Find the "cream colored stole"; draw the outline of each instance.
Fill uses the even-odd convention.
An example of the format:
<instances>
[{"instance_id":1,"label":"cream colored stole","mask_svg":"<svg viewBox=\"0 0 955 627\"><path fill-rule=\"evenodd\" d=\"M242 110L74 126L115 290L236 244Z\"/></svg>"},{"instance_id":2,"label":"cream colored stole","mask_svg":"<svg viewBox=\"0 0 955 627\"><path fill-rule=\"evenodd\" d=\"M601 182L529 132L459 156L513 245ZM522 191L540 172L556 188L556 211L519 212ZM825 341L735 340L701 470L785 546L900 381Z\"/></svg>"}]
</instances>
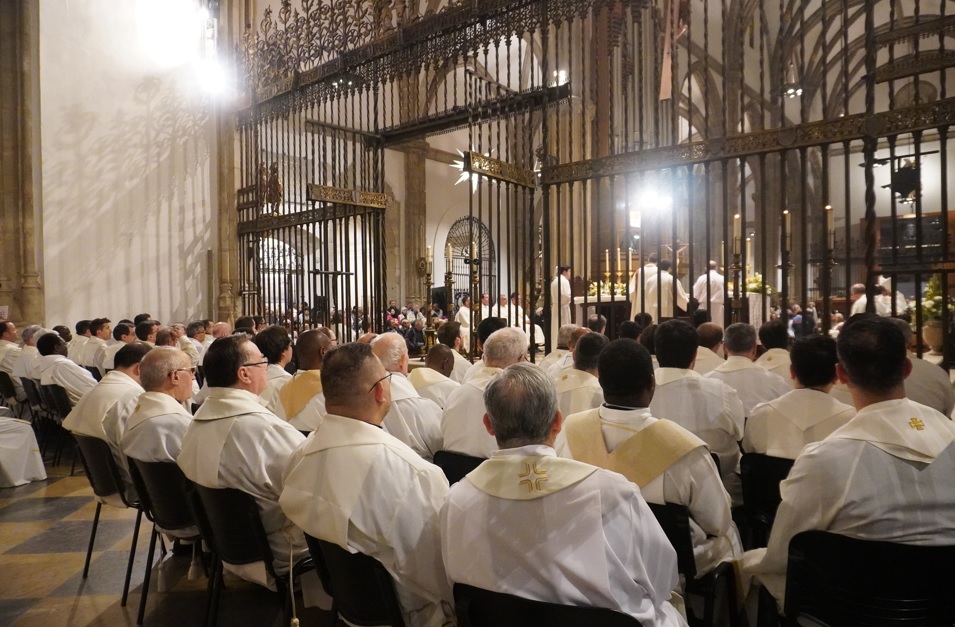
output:
<instances>
[{"instance_id":1,"label":"cream colored stole","mask_svg":"<svg viewBox=\"0 0 955 627\"><path fill-rule=\"evenodd\" d=\"M297 373L279 392L279 399L285 412L285 416L289 418L295 417L308 403L313 397L322 392L321 374L320 370L308 370Z\"/></svg>"},{"instance_id":2,"label":"cream colored stole","mask_svg":"<svg viewBox=\"0 0 955 627\"><path fill-rule=\"evenodd\" d=\"M489 495L510 500L530 500L540 498L559 491L576 484L597 471L597 467L574 460L556 457L552 455L496 455L465 476L476 488Z\"/></svg>"},{"instance_id":3,"label":"cream colored stole","mask_svg":"<svg viewBox=\"0 0 955 627\"><path fill-rule=\"evenodd\" d=\"M607 451L602 431L598 408L576 415L564 425L568 444L575 459L619 473L642 488L691 451L706 444L701 439L670 421L658 420L636 433L613 452Z\"/></svg>"}]
</instances>

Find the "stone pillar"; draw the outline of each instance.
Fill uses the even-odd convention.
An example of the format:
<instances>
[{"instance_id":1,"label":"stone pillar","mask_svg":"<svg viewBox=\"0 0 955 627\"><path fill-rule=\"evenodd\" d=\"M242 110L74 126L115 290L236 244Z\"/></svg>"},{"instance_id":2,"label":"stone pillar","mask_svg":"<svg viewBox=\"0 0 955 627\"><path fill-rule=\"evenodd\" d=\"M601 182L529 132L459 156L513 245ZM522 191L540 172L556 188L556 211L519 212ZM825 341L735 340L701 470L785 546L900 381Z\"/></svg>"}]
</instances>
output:
<instances>
[{"instance_id":1,"label":"stone pillar","mask_svg":"<svg viewBox=\"0 0 955 627\"><path fill-rule=\"evenodd\" d=\"M20 213L21 225L20 294L19 300L21 317L24 322L38 323L45 320L44 294L37 265L38 254L36 234L37 198L40 192L39 178L40 152L34 149L39 147L39 27L38 6L33 2L23 2L22 7L21 37L22 71L20 108L21 114L21 137L25 138L21 146L21 174L20 178L21 194Z\"/></svg>"},{"instance_id":2,"label":"stone pillar","mask_svg":"<svg viewBox=\"0 0 955 627\"><path fill-rule=\"evenodd\" d=\"M405 235L403 245L403 260L401 268L404 279L404 286L407 297L418 301L421 306L430 301L430 296L425 294L424 277L419 271L418 262L425 257L427 208L426 203L426 155L427 143L422 140L410 144L404 155L405 160L404 179L405 185L404 220Z\"/></svg>"},{"instance_id":3,"label":"stone pillar","mask_svg":"<svg viewBox=\"0 0 955 627\"><path fill-rule=\"evenodd\" d=\"M235 154L237 149L234 110L219 103L214 112L216 138L214 159L215 167L218 237L217 260L216 264L218 292L216 296L215 316L217 320L231 322L239 315L236 297L236 282L238 274L237 248L238 244L236 198L237 175ZM231 61L237 39L243 22L238 3L232 0L221 3L218 48L220 61L224 63Z\"/></svg>"}]
</instances>

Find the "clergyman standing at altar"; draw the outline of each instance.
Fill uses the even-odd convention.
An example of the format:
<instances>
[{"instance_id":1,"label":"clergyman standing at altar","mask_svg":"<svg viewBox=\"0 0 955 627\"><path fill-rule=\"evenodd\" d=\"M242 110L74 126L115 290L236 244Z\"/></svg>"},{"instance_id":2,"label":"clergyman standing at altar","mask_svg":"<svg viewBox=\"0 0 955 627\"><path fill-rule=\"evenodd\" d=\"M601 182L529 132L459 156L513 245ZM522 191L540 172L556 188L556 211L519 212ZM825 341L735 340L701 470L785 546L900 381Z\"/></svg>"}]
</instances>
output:
<instances>
[{"instance_id":1,"label":"clergyman standing at altar","mask_svg":"<svg viewBox=\"0 0 955 627\"><path fill-rule=\"evenodd\" d=\"M560 265L557 274L551 284L551 320L550 327L551 351L556 350L558 342L558 333L560 326L571 322L571 309L572 293L570 281L571 265Z\"/></svg>"}]
</instances>

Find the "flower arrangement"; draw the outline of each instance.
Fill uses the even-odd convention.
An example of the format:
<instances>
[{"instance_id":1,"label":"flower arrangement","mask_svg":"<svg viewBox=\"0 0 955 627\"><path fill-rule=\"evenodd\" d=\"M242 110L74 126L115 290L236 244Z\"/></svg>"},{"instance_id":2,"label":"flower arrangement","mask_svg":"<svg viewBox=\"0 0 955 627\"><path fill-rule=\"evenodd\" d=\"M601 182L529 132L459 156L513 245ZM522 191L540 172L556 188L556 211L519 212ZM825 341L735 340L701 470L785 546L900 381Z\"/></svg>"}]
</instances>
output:
<instances>
[{"instance_id":1,"label":"flower arrangement","mask_svg":"<svg viewBox=\"0 0 955 627\"><path fill-rule=\"evenodd\" d=\"M588 287L587 295L591 297L597 297L598 293L603 296L611 296L611 285L613 290L613 294L620 296L627 296L627 283L613 283L611 284L601 281L591 282Z\"/></svg>"},{"instance_id":2,"label":"flower arrangement","mask_svg":"<svg viewBox=\"0 0 955 627\"><path fill-rule=\"evenodd\" d=\"M761 273L755 273L747 278L745 284L745 291L749 293L758 293L766 295L770 295L774 294L774 289L770 284L766 283L764 284Z\"/></svg>"},{"instance_id":3,"label":"flower arrangement","mask_svg":"<svg viewBox=\"0 0 955 627\"><path fill-rule=\"evenodd\" d=\"M941 320L944 314L946 309L950 312L954 310L955 300L952 296L948 296L948 306L946 307L943 303L942 289L940 275L935 273L926 285L921 303L922 321ZM914 304L908 307L914 318L915 308Z\"/></svg>"}]
</instances>

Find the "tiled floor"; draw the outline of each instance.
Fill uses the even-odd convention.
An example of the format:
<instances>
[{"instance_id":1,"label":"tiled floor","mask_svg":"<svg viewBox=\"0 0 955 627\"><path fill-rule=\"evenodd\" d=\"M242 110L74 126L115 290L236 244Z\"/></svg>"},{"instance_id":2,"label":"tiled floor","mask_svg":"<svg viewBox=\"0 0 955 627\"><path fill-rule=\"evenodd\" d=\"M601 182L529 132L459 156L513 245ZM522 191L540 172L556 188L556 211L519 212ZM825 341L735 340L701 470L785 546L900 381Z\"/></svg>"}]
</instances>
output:
<instances>
[{"instance_id":1,"label":"tiled floor","mask_svg":"<svg viewBox=\"0 0 955 627\"><path fill-rule=\"evenodd\" d=\"M144 518L140 532L127 607L119 605L136 512L103 506L88 578L81 576L95 505L85 476L68 477L69 463L48 469L50 479L11 489L0 489L0 627L120 626L136 624L151 524ZM183 627L202 624L205 610L207 579L201 574L191 581L188 577L190 557L169 556L161 568L154 566L144 624L149 627ZM276 594L228 575L219 607L219 625L282 627L282 614ZM299 609L298 615L302 626L333 626L331 614L314 608ZM157 590L160 578L165 592Z\"/></svg>"}]
</instances>

